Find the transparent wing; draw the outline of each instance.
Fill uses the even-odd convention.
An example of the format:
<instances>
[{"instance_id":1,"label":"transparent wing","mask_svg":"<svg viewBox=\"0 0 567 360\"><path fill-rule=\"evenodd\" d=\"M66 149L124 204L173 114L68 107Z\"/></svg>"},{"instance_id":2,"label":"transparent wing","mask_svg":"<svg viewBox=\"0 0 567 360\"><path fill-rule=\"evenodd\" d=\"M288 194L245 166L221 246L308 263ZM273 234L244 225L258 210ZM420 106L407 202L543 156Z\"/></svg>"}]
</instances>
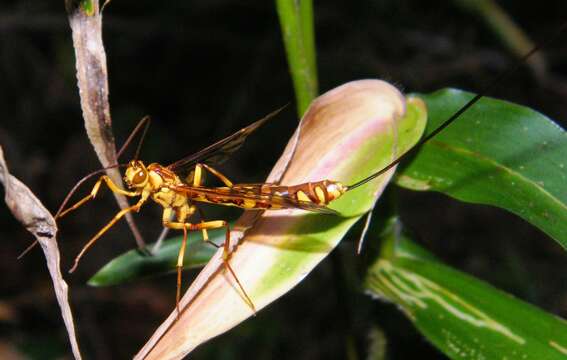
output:
<instances>
[{"instance_id":1,"label":"transparent wing","mask_svg":"<svg viewBox=\"0 0 567 360\"><path fill-rule=\"evenodd\" d=\"M267 115L263 118L212 145L209 146L196 153L179 160L167 166L167 168L184 177L191 172L197 163L205 163L211 165L218 165L226 160L241 147L248 136L268 120L280 112L285 106Z\"/></svg>"}]
</instances>

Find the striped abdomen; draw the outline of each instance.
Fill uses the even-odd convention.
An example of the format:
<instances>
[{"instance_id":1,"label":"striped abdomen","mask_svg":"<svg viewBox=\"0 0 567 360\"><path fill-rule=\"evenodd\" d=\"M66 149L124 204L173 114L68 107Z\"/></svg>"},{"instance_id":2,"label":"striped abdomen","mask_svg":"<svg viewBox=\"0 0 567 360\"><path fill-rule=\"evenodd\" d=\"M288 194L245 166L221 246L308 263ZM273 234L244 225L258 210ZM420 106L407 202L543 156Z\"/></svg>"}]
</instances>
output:
<instances>
[{"instance_id":1,"label":"striped abdomen","mask_svg":"<svg viewBox=\"0 0 567 360\"><path fill-rule=\"evenodd\" d=\"M192 200L228 206L235 206L247 209L283 209L298 208L312 211L328 213L334 212L325 206L346 192L347 187L338 182L325 180L323 181L306 183L292 186L286 186L262 183L254 184L236 184L232 187L219 187L213 188L197 187L175 186L171 188L177 191L186 193Z\"/></svg>"},{"instance_id":2,"label":"striped abdomen","mask_svg":"<svg viewBox=\"0 0 567 360\"><path fill-rule=\"evenodd\" d=\"M284 188L287 195L297 201L310 202L320 205L326 205L339 197L346 192L347 187L342 184L341 183L329 180L324 180L317 182L312 182L290 186L280 186L280 188Z\"/></svg>"},{"instance_id":3,"label":"striped abdomen","mask_svg":"<svg viewBox=\"0 0 567 360\"><path fill-rule=\"evenodd\" d=\"M235 189L239 191L244 191L250 194L256 192L270 204L269 206L262 201L258 201L258 204L254 204L254 208L284 209L285 208L301 208L314 211L320 211L331 202L339 197L347 191L347 187L338 182L327 180L316 182L312 182L290 186L286 186L270 184L251 184L235 185ZM314 206L307 206L311 204Z\"/></svg>"}]
</instances>

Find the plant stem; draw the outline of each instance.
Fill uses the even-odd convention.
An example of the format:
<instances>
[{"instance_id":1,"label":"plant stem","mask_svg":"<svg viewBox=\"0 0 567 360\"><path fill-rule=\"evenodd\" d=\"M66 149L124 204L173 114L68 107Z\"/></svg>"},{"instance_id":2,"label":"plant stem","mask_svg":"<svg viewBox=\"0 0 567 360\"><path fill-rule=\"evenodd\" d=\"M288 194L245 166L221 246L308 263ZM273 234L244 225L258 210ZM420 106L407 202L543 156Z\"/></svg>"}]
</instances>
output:
<instances>
[{"instance_id":1,"label":"plant stem","mask_svg":"<svg viewBox=\"0 0 567 360\"><path fill-rule=\"evenodd\" d=\"M302 116L312 100L316 97L318 92L316 62L313 10L312 0L276 0L276 4L285 47L296 96L298 116Z\"/></svg>"}]
</instances>

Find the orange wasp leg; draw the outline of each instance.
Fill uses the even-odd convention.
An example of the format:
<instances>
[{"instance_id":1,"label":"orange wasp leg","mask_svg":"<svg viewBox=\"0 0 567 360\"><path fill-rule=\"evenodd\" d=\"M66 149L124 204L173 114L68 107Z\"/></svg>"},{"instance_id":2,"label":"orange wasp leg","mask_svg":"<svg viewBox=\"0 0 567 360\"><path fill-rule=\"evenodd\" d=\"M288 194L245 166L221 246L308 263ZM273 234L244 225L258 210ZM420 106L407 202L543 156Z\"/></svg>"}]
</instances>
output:
<instances>
[{"instance_id":1,"label":"orange wasp leg","mask_svg":"<svg viewBox=\"0 0 567 360\"><path fill-rule=\"evenodd\" d=\"M201 172L202 174L202 168L206 169L208 171L212 174L214 175L225 184L229 188L233 186L233 183L225 176L217 170L208 165L203 163L204 164L197 164L195 168L195 173L194 182L199 181L200 184Z\"/></svg>"},{"instance_id":2,"label":"orange wasp leg","mask_svg":"<svg viewBox=\"0 0 567 360\"><path fill-rule=\"evenodd\" d=\"M64 216L70 212L75 210L89 201L95 198L98 192L103 181L107 184L108 188L112 191L129 197L132 197L142 195L138 192L134 191L127 191L122 189L112 182L112 180L106 175L102 175L99 179L95 184L92 189L90 194L86 196L75 204L63 211L56 215L56 220Z\"/></svg>"},{"instance_id":3,"label":"orange wasp leg","mask_svg":"<svg viewBox=\"0 0 567 360\"><path fill-rule=\"evenodd\" d=\"M182 271L183 263L188 236L188 232L186 227L183 227L183 240L178 254L177 267L177 277L176 300L176 304L177 314L179 317L180 311L179 305L181 293L182 277Z\"/></svg>"},{"instance_id":4,"label":"orange wasp leg","mask_svg":"<svg viewBox=\"0 0 567 360\"><path fill-rule=\"evenodd\" d=\"M221 173L215 169L206 164L202 164L198 163L195 167L193 178L193 187L200 187L202 182L203 176L203 168L205 169L222 181L229 188L233 187L233 183L225 176ZM203 236L205 241L209 240L207 229L202 229ZM201 215L201 222L204 223L203 217L201 211L199 211Z\"/></svg>"},{"instance_id":5,"label":"orange wasp leg","mask_svg":"<svg viewBox=\"0 0 567 360\"><path fill-rule=\"evenodd\" d=\"M130 197L138 196L141 195L140 192L132 191L127 191L122 189L112 182L112 180L107 176L103 174L95 184L92 189L90 194L86 196L82 199L72 206L63 211L58 212L55 216L55 221L61 218L70 212L75 210L96 197L97 194L103 181L105 182L111 191ZM18 257L19 260L24 256L37 244L37 239L21 253Z\"/></svg>"},{"instance_id":6,"label":"orange wasp leg","mask_svg":"<svg viewBox=\"0 0 567 360\"><path fill-rule=\"evenodd\" d=\"M180 208L177 214L178 222L172 222L171 220L174 214L173 208L165 208L163 212L162 219L162 223L164 227L168 229L181 229L177 227L172 226L172 224L184 224L187 217L192 215L197 209L193 206L185 206ZM187 242L188 238L187 227L183 226L180 228L183 230L183 238L181 246L178 255L177 266L177 278L176 301L176 305L178 316L180 312L179 306L182 278L182 272L184 256Z\"/></svg>"},{"instance_id":7,"label":"orange wasp leg","mask_svg":"<svg viewBox=\"0 0 567 360\"><path fill-rule=\"evenodd\" d=\"M177 302L178 314L179 312L179 308L178 306L180 294L180 274L183 264L183 260L187 238L186 231L218 229L224 227L226 230L226 236L224 244L222 260L226 270L228 271L235 280L240 290L246 301L255 314L256 310L254 304L248 295L233 269L229 264L230 254L229 246L230 242L230 231L228 223L224 220L208 221L197 224L182 222L168 222L169 216L168 210L172 210L167 208L164 212L164 221L163 225L170 228L184 231L184 237L179 254L177 266L178 270L178 297ZM204 240L216 247L219 247L206 239Z\"/></svg>"},{"instance_id":8,"label":"orange wasp leg","mask_svg":"<svg viewBox=\"0 0 567 360\"><path fill-rule=\"evenodd\" d=\"M127 213L134 211L134 212L138 212L141 207L149 197L149 193L145 192L141 194L141 197L136 204L127 208L123 209L117 213L111 221L106 225L87 243L76 257L73 265L69 272L73 273L76 269L80 260L86 251L111 227Z\"/></svg>"},{"instance_id":9,"label":"orange wasp leg","mask_svg":"<svg viewBox=\"0 0 567 360\"><path fill-rule=\"evenodd\" d=\"M201 164L196 164L193 179L193 186L196 187L200 187L203 179L203 169L202 171L203 165ZM208 242L209 238L208 233L206 229L203 229L202 232L204 241ZM203 223L204 221L202 212L200 211L201 222Z\"/></svg>"}]
</instances>

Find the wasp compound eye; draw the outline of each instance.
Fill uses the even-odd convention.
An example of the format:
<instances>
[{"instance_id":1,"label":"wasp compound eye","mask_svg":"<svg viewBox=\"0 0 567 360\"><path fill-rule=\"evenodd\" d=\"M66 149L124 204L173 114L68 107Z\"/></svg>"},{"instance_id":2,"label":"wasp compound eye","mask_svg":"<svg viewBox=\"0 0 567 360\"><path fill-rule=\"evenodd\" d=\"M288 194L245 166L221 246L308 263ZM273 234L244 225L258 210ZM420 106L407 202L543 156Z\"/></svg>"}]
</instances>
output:
<instances>
[{"instance_id":1,"label":"wasp compound eye","mask_svg":"<svg viewBox=\"0 0 567 360\"><path fill-rule=\"evenodd\" d=\"M146 179L146 173L144 170L140 169L140 170L136 172L132 179L132 183L136 185L143 183Z\"/></svg>"}]
</instances>

